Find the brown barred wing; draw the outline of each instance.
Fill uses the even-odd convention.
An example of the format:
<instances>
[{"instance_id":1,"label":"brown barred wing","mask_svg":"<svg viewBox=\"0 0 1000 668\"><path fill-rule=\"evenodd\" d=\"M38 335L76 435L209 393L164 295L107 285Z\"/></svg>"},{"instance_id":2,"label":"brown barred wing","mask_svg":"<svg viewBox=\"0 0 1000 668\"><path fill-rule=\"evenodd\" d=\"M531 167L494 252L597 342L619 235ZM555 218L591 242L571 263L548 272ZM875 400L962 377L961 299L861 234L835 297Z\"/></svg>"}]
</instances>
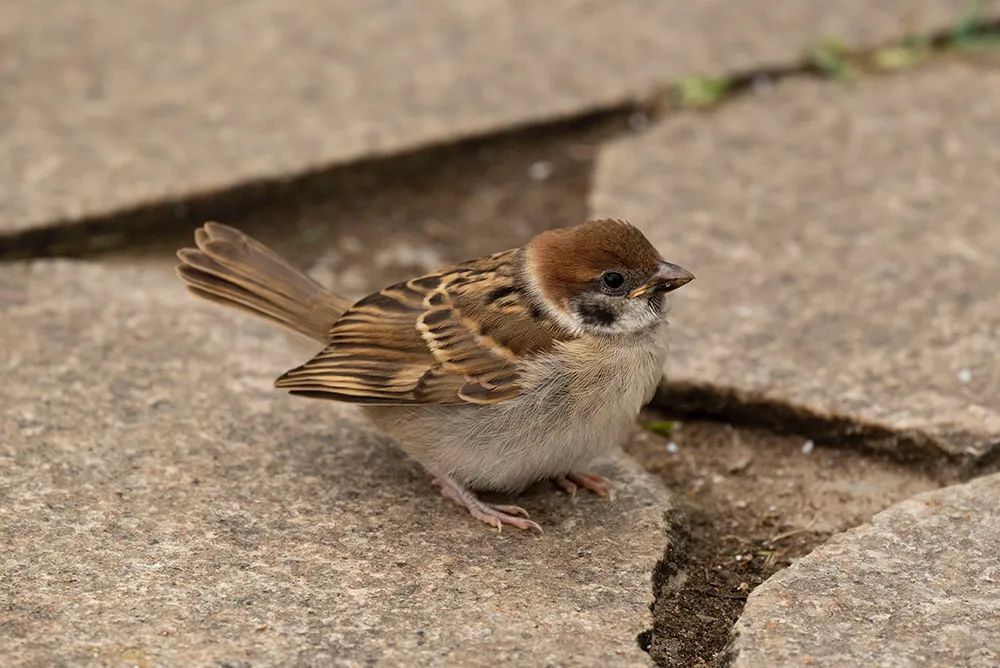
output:
<instances>
[{"instance_id":1,"label":"brown barred wing","mask_svg":"<svg viewBox=\"0 0 1000 668\"><path fill-rule=\"evenodd\" d=\"M531 320L538 311L526 303L527 296L517 288L516 275L512 262L516 251L508 251L386 288L356 303L330 329L330 344L312 360L277 379L276 385L297 394L363 404L431 404L498 403L518 396L518 365L525 356L548 350L555 338L548 322ZM532 334L517 333L526 327Z\"/></svg>"}]
</instances>

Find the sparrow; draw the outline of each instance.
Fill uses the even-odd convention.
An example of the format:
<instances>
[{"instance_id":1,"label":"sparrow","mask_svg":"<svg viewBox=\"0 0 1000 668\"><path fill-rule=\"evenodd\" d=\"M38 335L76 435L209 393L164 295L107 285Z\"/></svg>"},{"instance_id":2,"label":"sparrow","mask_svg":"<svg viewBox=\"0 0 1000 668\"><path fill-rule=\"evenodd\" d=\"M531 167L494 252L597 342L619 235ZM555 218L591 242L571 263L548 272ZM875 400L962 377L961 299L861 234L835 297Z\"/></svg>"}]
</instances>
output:
<instances>
[{"instance_id":1,"label":"sparrow","mask_svg":"<svg viewBox=\"0 0 1000 668\"><path fill-rule=\"evenodd\" d=\"M516 493L537 480L554 479L569 492L581 487L604 497L610 492L604 478L583 472L587 462L617 446L660 381L667 349L665 295L695 278L688 270L664 260L639 229L624 221L605 219L542 232L524 246L446 267L387 287L355 302L330 291L259 242L232 227L210 222L195 231L196 248L178 250L178 273L193 294L263 316L324 346L312 359L280 376L274 385L293 394L360 405L369 419L430 473L444 496L465 507L473 517L500 530L504 525L542 531L522 507L480 500L477 491Z\"/></svg>"}]
</instances>

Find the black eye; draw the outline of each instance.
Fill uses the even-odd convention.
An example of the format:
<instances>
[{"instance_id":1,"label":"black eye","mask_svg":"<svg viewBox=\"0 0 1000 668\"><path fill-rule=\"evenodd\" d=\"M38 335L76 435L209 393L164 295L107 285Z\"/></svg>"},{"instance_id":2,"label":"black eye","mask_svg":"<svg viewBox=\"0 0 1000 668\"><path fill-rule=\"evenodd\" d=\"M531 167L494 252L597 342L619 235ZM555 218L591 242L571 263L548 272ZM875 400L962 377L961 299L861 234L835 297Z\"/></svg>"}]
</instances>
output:
<instances>
[{"instance_id":1,"label":"black eye","mask_svg":"<svg viewBox=\"0 0 1000 668\"><path fill-rule=\"evenodd\" d=\"M624 276L620 273L611 271L603 274L602 281L605 286L611 289L618 289L624 284L625 280Z\"/></svg>"}]
</instances>

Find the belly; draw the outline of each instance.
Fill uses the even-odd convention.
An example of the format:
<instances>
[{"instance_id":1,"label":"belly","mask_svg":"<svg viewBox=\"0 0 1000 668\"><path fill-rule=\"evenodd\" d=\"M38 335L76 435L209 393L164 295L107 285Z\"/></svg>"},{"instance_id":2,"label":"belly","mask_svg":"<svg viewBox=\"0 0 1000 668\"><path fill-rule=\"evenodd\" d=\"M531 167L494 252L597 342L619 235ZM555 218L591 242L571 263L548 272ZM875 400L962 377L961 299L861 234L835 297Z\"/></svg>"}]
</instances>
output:
<instances>
[{"instance_id":1,"label":"belly","mask_svg":"<svg viewBox=\"0 0 1000 668\"><path fill-rule=\"evenodd\" d=\"M666 348L657 337L636 345L604 350L585 340L577 345L591 345L592 350L568 348L525 367L522 393L516 398L498 405L414 406L366 406L370 418L435 475L446 475L471 488L516 491L540 479L559 476L586 466L591 459L618 446L660 378Z\"/></svg>"}]
</instances>

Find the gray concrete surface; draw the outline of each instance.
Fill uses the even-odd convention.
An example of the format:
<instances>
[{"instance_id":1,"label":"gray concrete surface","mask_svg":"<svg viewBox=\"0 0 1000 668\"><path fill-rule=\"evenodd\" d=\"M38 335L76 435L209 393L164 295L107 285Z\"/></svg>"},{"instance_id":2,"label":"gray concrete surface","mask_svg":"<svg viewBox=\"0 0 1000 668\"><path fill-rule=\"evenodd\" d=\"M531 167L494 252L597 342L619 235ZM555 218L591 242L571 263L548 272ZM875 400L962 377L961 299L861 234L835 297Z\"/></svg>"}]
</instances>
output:
<instances>
[{"instance_id":1,"label":"gray concrete surface","mask_svg":"<svg viewBox=\"0 0 1000 668\"><path fill-rule=\"evenodd\" d=\"M674 298L674 343L668 375L673 384L708 387L738 403L763 399L797 407L806 414L849 418L855 425L880 427L903 437L902 443L926 442L958 458L978 459L1000 448L1000 269L996 249L1000 247L1000 188L1000 67L996 60L975 63L944 61L902 75L864 78L850 86L816 80L790 81L735 100L713 114L680 114L643 135L611 145L601 153L591 203L595 215L628 218L645 230L666 257L692 270L698 278ZM899 442L888 438L871 444L894 448Z\"/></svg>"},{"instance_id":2,"label":"gray concrete surface","mask_svg":"<svg viewBox=\"0 0 1000 668\"><path fill-rule=\"evenodd\" d=\"M945 28L957 22L969 8L966 0L897 0L875 3L865 0L752 2L632 0L612 3L563 0L542 3L451 0L415 3L301 2L136 2L49 0L44 3L7 3L0 8L0 44L6 44L0 91L0 234L103 214L144 203L210 192L254 179L281 178L328 165L577 113L644 95L656 86L694 74L715 73L796 61L811 42L832 36L852 45L874 44L909 32ZM986 14L1000 16L1000 0L986 0Z\"/></svg>"},{"instance_id":3,"label":"gray concrete surface","mask_svg":"<svg viewBox=\"0 0 1000 668\"><path fill-rule=\"evenodd\" d=\"M837 536L789 568L776 574L752 593L735 628L736 637L730 652L732 667L739 668L782 666L961 666L987 668L1000 665L1000 565L995 554L1000 541L1000 474L920 495L881 512L869 524Z\"/></svg>"},{"instance_id":4,"label":"gray concrete surface","mask_svg":"<svg viewBox=\"0 0 1000 668\"><path fill-rule=\"evenodd\" d=\"M543 536L507 530L499 535L439 497L422 470L399 453L350 407L289 397L271 388L273 377L299 358L276 329L189 297L166 266L138 264L44 261L0 266L0 374L0 632L0 664L7 666L98 665L497 665L644 665L635 635L650 626L651 572L666 543L663 514L669 502L660 484L624 457L606 469L619 491L614 503L580 495L574 501L544 484L518 499L547 530Z\"/></svg>"}]
</instances>

